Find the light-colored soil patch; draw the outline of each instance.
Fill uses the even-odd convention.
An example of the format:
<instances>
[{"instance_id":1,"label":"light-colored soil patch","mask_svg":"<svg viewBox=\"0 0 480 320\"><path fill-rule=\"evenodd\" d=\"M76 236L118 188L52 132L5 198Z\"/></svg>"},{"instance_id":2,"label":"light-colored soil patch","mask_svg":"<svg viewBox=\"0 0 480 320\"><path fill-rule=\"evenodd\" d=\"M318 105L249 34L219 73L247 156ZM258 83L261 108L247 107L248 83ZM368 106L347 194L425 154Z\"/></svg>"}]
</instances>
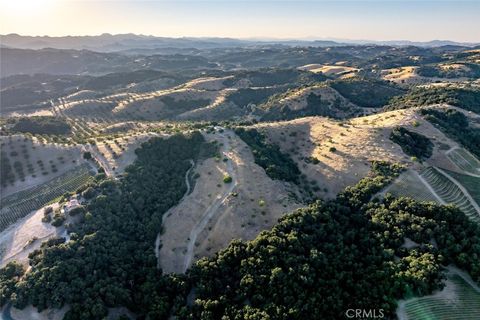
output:
<instances>
[{"instance_id":1,"label":"light-colored soil patch","mask_svg":"<svg viewBox=\"0 0 480 320\"><path fill-rule=\"evenodd\" d=\"M131 121L127 121L129 122L122 122L109 125L101 129L101 133L106 134L111 134L128 132L137 129L141 128L141 124L137 122Z\"/></svg>"},{"instance_id":2,"label":"light-colored soil patch","mask_svg":"<svg viewBox=\"0 0 480 320\"><path fill-rule=\"evenodd\" d=\"M13 117L17 117L30 116L28 117L35 116L53 116L53 112L49 109L37 109L39 110L35 110L32 112L16 112L10 113L7 115Z\"/></svg>"},{"instance_id":3,"label":"light-colored soil patch","mask_svg":"<svg viewBox=\"0 0 480 320\"><path fill-rule=\"evenodd\" d=\"M19 220L1 233L0 238L0 266L4 266L11 261L16 261L28 267L28 254L39 248L42 242L52 237L61 235L63 231L62 228L56 228L49 223L45 223L40 220L44 217L44 210L43 208L33 212L24 218ZM53 204L53 209L58 208L58 204Z\"/></svg>"},{"instance_id":4,"label":"light-colored soil patch","mask_svg":"<svg viewBox=\"0 0 480 320\"><path fill-rule=\"evenodd\" d=\"M436 85L447 85L451 83L460 83L464 82L468 80L468 78L461 77L457 78L450 78L428 77L420 76L417 71L418 67L410 66L398 67L400 68L385 69L381 71L381 76L383 80L390 81L399 84L403 84L407 85L414 84L422 85L420 84Z\"/></svg>"},{"instance_id":5,"label":"light-colored soil patch","mask_svg":"<svg viewBox=\"0 0 480 320\"><path fill-rule=\"evenodd\" d=\"M83 100L88 99L92 99L96 97L97 93L97 92L90 90L81 90L69 95L64 98L65 99L69 101Z\"/></svg>"},{"instance_id":6,"label":"light-colored soil patch","mask_svg":"<svg viewBox=\"0 0 480 320\"><path fill-rule=\"evenodd\" d=\"M297 69L308 71L315 73L322 73L327 76L332 76L345 78L352 77L360 70L357 68L351 67L343 65L329 65L313 64L309 64L300 67Z\"/></svg>"},{"instance_id":7,"label":"light-colored soil patch","mask_svg":"<svg viewBox=\"0 0 480 320\"><path fill-rule=\"evenodd\" d=\"M196 230L196 239L193 244L193 257L191 262L187 261L187 265L204 256L210 256L226 246L233 239L251 240L261 231L272 227L280 217L299 206L289 198L287 187L282 182L270 180L262 168L255 164L250 150L246 144L230 131L226 131L222 134L206 135L208 140L217 140L225 145L222 151L227 161L208 159L196 164L194 172L201 174L196 181L193 191L177 206L171 209L166 215L164 222L164 232L161 236L162 247L160 251L159 264L165 272L184 272L188 246L191 242L192 230ZM224 183L223 178L228 173L233 179L232 183Z\"/></svg>"},{"instance_id":8,"label":"light-colored soil patch","mask_svg":"<svg viewBox=\"0 0 480 320\"><path fill-rule=\"evenodd\" d=\"M457 63L451 63L447 64L440 64L439 67L443 70L455 70L469 72L471 69L467 66L465 64Z\"/></svg>"},{"instance_id":9,"label":"light-colored soil patch","mask_svg":"<svg viewBox=\"0 0 480 320\"><path fill-rule=\"evenodd\" d=\"M393 82L398 83L413 84L420 83L424 83L425 79L418 75L416 71L417 67L409 66L404 67L381 70L382 79Z\"/></svg>"}]
</instances>

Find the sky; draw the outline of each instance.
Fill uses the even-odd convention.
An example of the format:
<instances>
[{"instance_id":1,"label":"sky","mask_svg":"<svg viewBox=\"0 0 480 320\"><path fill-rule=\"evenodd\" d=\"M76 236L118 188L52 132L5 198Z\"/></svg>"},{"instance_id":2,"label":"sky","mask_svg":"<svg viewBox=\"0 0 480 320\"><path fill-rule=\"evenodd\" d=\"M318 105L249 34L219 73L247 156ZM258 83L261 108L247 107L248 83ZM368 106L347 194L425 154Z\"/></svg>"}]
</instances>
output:
<instances>
[{"instance_id":1,"label":"sky","mask_svg":"<svg viewBox=\"0 0 480 320\"><path fill-rule=\"evenodd\" d=\"M158 0L0 0L0 34L16 33L24 35L48 35L52 36L132 33L170 37L181 37L186 36L279 39L344 39L367 40L400 40L427 41L436 39L469 42L480 42L480 0L463 1L433 0L421 1L417 0L335 1L316 0L302 1L270 0L220 0L210 1L196 0L192 1L182 0L170 1Z\"/></svg>"}]
</instances>

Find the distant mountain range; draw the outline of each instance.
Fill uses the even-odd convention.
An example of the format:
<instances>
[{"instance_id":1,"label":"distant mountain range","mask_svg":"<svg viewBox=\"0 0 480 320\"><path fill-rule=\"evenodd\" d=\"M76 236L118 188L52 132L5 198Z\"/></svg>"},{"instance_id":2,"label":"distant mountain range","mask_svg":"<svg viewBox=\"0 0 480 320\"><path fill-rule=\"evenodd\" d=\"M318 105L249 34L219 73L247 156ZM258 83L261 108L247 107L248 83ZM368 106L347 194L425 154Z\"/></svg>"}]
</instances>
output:
<instances>
[{"instance_id":1,"label":"distant mountain range","mask_svg":"<svg viewBox=\"0 0 480 320\"><path fill-rule=\"evenodd\" d=\"M65 36L61 37L39 36L24 36L16 34L9 34L7 35L0 35L0 43L2 47L29 49L55 48L60 49L84 49L101 52L105 52L126 51L134 49L147 50L165 50L170 48L185 49L203 49L222 48L269 45L326 47L350 45L364 45L368 44L375 45L402 46L434 47L449 46L475 47L480 43L464 43L445 40L436 40L425 42L399 41L342 40L251 40L227 38L196 38L190 37L174 38L129 34L121 34L115 35L109 34L105 34L94 36Z\"/></svg>"}]
</instances>

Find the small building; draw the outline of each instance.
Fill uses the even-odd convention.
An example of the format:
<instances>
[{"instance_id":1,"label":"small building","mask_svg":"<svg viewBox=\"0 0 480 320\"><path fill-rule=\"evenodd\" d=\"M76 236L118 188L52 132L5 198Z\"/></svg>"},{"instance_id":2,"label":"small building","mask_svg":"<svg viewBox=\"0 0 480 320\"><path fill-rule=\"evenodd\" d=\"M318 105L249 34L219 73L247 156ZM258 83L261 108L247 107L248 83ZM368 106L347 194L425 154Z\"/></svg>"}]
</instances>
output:
<instances>
[{"instance_id":1,"label":"small building","mask_svg":"<svg viewBox=\"0 0 480 320\"><path fill-rule=\"evenodd\" d=\"M72 198L65 204L64 209L65 213L67 213L73 209L81 206L81 205L77 198Z\"/></svg>"}]
</instances>

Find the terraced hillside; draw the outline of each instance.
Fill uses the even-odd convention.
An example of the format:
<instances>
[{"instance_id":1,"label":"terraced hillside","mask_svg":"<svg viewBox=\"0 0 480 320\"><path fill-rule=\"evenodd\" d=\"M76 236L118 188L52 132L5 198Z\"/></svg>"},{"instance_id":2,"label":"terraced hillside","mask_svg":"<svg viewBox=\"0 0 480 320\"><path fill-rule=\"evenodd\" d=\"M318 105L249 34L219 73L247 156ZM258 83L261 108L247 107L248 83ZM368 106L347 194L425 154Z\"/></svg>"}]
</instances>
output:
<instances>
[{"instance_id":1,"label":"terraced hillside","mask_svg":"<svg viewBox=\"0 0 480 320\"><path fill-rule=\"evenodd\" d=\"M421 201L431 201L439 203L442 203L441 199L440 199L429 190L430 186L419 176L417 172L412 170L408 170L399 176L383 193L389 193L397 197L410 197L416 200Z\"/></svg>"},{"instance_id":2,"label":"terraced hillside","mask_svg":"<svg viewBox=\"0 0 480 320\"><path fill-rule=\"evenodd\" d=\"M450 160L460 169L468 173L480 176L480 161L478 160L466 150L462 148L458 148L453 150L447 154Z\"/></svg>"},{"instance_id":3,"label":"terraced hillside","mask_svg":"<svg viewBox=\"0 0 480 320\"><path fill-rule=\"evenodd\" d=\"M472 320L480 319L480 291L478 287L474 287L457 274L449 274L446 287L442 290L433 295L413 299L406 301L401 314L398 315L400 320L449 320L453 319Z\"/></svg>"},{"instance_id":4,"label":"terraced hillside","mask_svg":"<svg viewBox=\"0 0 480 320\"><path fill-rule=\"evenodd\" d=\"M462 174L456 172L445 170L448 174L449 175L460 183L468 192L477 203L478 205L480 202L480 177Z\"/></svg>"},{"instance_id":5,"label":"terraced hillside","mask_svg":"<svg viewBox=\"0 0 480 320\"><path fill-rule=\"evenodd\" d=\"M450 179L442 171L437 168L429 167L421 172L421 177L425 179L432 188L445 203L454 204L460 208L466 215L476 222L480 223L480 211L477 209L479 204L476 204L468 193Z\"/></svg>"}]
</instances>

